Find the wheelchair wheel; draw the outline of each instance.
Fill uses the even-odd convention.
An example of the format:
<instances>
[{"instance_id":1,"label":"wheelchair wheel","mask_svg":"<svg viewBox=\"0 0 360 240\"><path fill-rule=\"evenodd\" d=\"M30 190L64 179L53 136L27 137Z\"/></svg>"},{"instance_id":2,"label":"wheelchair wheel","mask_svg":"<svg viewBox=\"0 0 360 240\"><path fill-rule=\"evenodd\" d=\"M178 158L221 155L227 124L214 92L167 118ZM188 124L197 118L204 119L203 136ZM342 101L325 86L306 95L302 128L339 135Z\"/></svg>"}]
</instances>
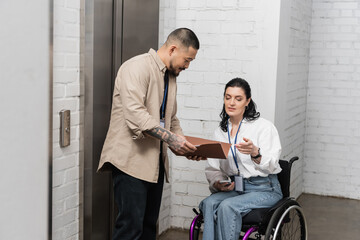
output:
<instances>
[{"instance_id":1,"label":"wheelchair wheel","mask_svg":"<svg viewBox=\"0 0 360 240\"><path fill-rule=\"evenodd\" d=\"M203 218L202 214L198 214L193 220L190 226L189 235L189 240L200 240L202 239L200 235L201 230L201 226L203 222Z\"/></svg>"},{"instance_id":2,"label":"wheelchair wheel","mask_svg":"<svg viewBox=\"0 0 360 240\"><path fill-rule=\"evenodd\" d=\"M307 232L306 221L303 213L301 208L298 203L294 200L290 200L282 206L276 210L271 218L266 231L265 238L267 240L307 240Z\"/></svg>"}]
</instances>

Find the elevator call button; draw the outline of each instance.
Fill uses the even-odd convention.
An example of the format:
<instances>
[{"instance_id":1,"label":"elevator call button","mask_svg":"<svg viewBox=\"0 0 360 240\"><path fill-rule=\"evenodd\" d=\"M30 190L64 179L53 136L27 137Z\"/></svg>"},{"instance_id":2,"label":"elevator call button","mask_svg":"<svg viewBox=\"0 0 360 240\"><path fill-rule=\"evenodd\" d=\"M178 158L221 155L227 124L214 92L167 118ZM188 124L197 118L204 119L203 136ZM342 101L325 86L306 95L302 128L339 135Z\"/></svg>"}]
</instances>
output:
<instances>
[{"instance_id":1,"label":"elevator call button","mask_svg":"<svg viewBox=\"0 0 360 240\"><path fill-rule=\"evenodd\" d=\"M61 110L59 114L60 114L60 147L65 147L70 145L70 110Z\"/></svg>"}]
</instances>

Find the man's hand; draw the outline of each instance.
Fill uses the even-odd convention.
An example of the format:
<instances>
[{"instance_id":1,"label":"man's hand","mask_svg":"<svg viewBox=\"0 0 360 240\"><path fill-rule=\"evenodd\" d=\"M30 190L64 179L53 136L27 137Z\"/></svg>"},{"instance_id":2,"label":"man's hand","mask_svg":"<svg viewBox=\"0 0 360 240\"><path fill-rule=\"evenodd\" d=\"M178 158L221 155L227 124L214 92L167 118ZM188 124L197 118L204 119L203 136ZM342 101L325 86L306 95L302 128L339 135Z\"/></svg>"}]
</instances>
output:
<instances>
[{"instance_id":1,"label":"man's hand","mask_svg":"<svg viewBox=\"0 0 360 240\"><path fill-rule=\"evenodd\" d=\"M169 139L169 142L166 143L168 143L170 148L176 152L182 155L188 153L194 152L196 149L196 147L185 139L185 137L175 134L172 133L172 135Z\"/></svg>"},{"instance_id":2,"label":"man's hand","mask_svg":"<svg viewBox=\"0 0 360 240\"><path fill-rule=\"evenodd\" d=\"M206 160L208 159L206 157L196 156L186 156L187 159L195 161ZM196 147L185 139L185 137L178 135L176 136L180 136L178 137L183 138L186 142L190 144L190 145L195 147L195 148L194 152L196 149ZM172 147L171 150L173 150Z\"/></svg>"},{"instance_id":3,"label":"man's hand","mask_svg":"<svg viewBox=\"0 0 360 240\"><path fill-rule=\"evenodd\" d=\"M187 159L195 161L206 160L208 159L206 157L196 156L187 156L186 155Z\"/></svg>"}]
</instances>

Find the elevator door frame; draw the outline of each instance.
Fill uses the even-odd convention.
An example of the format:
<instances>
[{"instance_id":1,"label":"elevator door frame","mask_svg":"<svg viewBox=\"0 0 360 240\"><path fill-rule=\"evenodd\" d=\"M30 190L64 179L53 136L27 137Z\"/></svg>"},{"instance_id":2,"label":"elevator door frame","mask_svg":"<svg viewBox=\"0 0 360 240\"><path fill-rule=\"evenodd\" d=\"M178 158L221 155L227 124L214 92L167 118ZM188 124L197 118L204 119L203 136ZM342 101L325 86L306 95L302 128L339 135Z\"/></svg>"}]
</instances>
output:
<instances>
[{"instance_id":1,"label":"elevator door frame","mask_svg":"<svg viewBox=\"0 0 360 240\"><path fill-rule=\"evenodd\" d=\"M84 24L85 36L82 48L84 53L84 82L82 88L84 92L83 96L84 116L84 128L80 135L84 151L80 166L82 174L80 190L80 239L93 240L111 239L113 225L115 217L111 177L111 173L100 173L96 172L106 134L108 129L110 118L113 88L117 71L120 65L131 57L146 52L151 48L157 49L158 45L159 25L159 0L86 0L85 5L85 20Z\"/></svg>"}]
</instances>

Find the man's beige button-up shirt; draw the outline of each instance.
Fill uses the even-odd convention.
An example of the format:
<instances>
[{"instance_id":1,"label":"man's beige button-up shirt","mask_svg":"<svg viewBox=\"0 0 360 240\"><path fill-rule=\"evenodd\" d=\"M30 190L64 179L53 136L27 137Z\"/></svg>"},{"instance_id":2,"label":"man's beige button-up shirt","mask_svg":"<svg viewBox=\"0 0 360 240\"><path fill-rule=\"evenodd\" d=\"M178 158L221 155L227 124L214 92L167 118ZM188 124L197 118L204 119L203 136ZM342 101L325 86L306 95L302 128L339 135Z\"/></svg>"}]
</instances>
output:
<instances>
[{"instance_id":1,"label":"man's beige button-up shirt","mask_svg":"<svg viewBox=\"0 0 360 240\"><path fill-rule=\"evenodd\" d=\"M99 165L98 170L105 170L107 161L122 171L136 178L151 182L157 182L158 178L159 168L160 140L144 135L144 132L160 126L160 108L163 100L164 92L164 75L167 68L154 49L150 49L148 53L143 54L130 59L121 66L118 72L115 82L110 125L103 148ZM169 76L169 82L165 118L165 128L176 134L183 135L179 122L176 116L177 107L176 98L176 78L173 76ZM168 174L169 166L167 154L167 144L163 143L163 155L166 177L168 180Z\"/></svg>"}]
</instances>

